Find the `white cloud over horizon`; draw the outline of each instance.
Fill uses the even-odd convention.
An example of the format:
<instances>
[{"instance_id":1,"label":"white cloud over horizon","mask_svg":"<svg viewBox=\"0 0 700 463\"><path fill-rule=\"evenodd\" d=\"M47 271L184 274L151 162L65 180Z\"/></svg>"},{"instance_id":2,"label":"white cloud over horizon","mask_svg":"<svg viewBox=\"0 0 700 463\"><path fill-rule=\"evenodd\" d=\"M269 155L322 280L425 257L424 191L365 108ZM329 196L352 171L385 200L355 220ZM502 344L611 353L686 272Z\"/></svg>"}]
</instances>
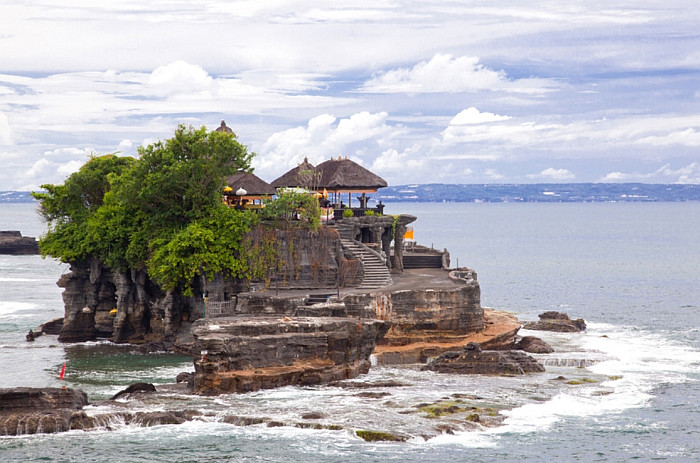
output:
<instances>
[{"instance_id":1,"label":"white cloud over horizon","mask_svg":"<svg viewBox=\"0 0 700 463\"><path fill-rule=\"evenodd\" d=\"M316 164L332 156L348 156L386 178L389 183L448 182L624 181L700 183L697 160L700 143L700 95L696 87L700 71L700 39L696 32L700 11L679 0L671 0L662 6L650 0L600 5L578 0L565 6L554 3L539 6L520 0L496 7L486 2L410 4L357 0L331 5L317 0L225 3L199 0L190 5L162 1L95 4L68 0L58 7L37 0L0 5L0 61L0 157L8 167L0 172L0 189L32 189L43 183L59 182L80 166L90 152L134 155L138 145L169 137L179 123L215 128L223 118L250 150L259 153L253 163L262 178L271 180L307 157Z\"/></svg>"}]
</instances>

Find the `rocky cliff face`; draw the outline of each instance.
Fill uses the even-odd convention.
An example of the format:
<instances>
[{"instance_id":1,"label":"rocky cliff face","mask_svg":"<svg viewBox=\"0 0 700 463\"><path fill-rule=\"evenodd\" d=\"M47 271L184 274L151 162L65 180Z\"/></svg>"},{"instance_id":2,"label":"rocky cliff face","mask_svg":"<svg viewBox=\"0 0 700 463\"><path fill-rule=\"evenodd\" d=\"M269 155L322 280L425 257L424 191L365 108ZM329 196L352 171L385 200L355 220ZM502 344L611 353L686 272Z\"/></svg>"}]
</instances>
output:
<instances>
[{"instance_id":1,"label":"rocky cliff face","mask_svg":"<svg viewBox=\"0 0 700 463\"><path fill-rule=\"evenodd\" d=\"M363 311L373 313L376 318L389 321L392 325L388 333L379 343L375 354L380 364L399 364L424 362L429 358L466 343L466 336L484 331L484 312L480 304L480 288L475 276L470 273L470 279L460 279L458 286L447 288L407 290L351 295L344 298L345 304L352 310L358 312Z\"/></svg>"},{"instance_id":2,"label":"rocky cliff face","mask_svg":"<svg viewBox=\"0 0 700 463\"><path fill-rule=\"evenodd\" d=\"M194 391L200 394L213 394L237 392L246 392L289 385L311 385L351 378L369 371L370 366L369 357L373 351L377 340L385 334L390 324L380 320L360 320L353 318L331 317L283 317L239 316L215 320L200 320L194 325L195 350L201 352L201 357L195 361Z\"/></svg>"},{"instance_id":3,"label":"rocky cliff face","mask_svg":"<svg viewBox=\"0 0 700 463\"><path fill-rule=\"evenodd\" d=\"M336 231L323 229L318 232L297 229L286 232L276 230L270 239L279 248L281 263L267 281L249 283L238 280L217 277L210 281L195 281L193 297L186 297L176 291L165 292L142 270L116 271L103 267L99 261L94 260L84 263L71 265L70 271L59 280L58 286L64 288L63 297L65 309L64 324L58 339L63 342L80 342L103 338L108 338L116 342L142 343L147 342L176 342L179 335L188 335L192 322L205 316L205 294L211 303L231 301L234 305L238 294L248 289L280 288L286 289L335 287L337 279L338 258L342 257L339 238Z\"/></svg>"},{"instance_id":4,"label":"rocky cliff face","mask_svg":"<svg viewBox=\"0 0 700 463\"><path fill-rule=\"evenodd\" d=\"M70 272L62 276L57 284L64 289L63 296L65 311L63 326L59 335L59 342L80 342L93 340L100 337L109 338L116 342L126 342L141 343L151 341L173 341L183 326L202 314L201 289L198 297L187 297L174 293L165 293L141 271L116 272L103 268L99 262L93 261L83 265L73 264L70 268Z\"/></svg>"}]
</instances>

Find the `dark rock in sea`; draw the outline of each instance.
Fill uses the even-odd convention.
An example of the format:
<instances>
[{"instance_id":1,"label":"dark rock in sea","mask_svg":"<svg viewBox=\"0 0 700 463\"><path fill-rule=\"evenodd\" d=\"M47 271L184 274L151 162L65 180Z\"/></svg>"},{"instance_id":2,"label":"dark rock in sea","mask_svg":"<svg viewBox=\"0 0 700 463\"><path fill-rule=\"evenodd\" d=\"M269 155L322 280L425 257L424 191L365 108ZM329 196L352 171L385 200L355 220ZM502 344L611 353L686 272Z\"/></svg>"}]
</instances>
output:
<instances>
[{"instance_id":1,"label":"dark rock in sea","mask_svg":"<svg viewBox=\"0 0 700 463\"><path fill-rule=\"evenodd\" d=\"M81 417L80 409L88 404L87 395L83 392L75 389L47 388L21 388L0 389L0 434L9 436L27 434L61 432L76 428Z\"/></svg>"},{"instance_id":2,"label":"dark rock in sea","mask_svg":"<svg viewBox=\"0 0 700 463\"><path fill-rule=\"evenodd\" d=\"M542 354L551 353L555 350L547 343L541 339L537 337L531 336L525 336L519 341L515 344L515 349L524 351L530 353L535 353Z\"/></svg>"},{"instance_id":3,"label":"dark rock in sea","mask_svg":"<svg viewBox=\"0 0 700 463\"><path fill-rule=\"evenodd\" d=\"M38 332L48 335L59 335L63 325L63 317L58 317L60 318L55 318L46 322L42 324L35 330L35 334Z\"/></svg>"},{"instance_id":4,"label":"dark rock in sea","mask_svg":"<svg viewBox=\"0 0 700 463\"><path fill-rule=\"evenodd\" d=\"M34 255L39 254L39 249L37 240L33 237L23 237L20 231L0 231L0 254L13 255Z\"/></svg>"},{"instance_id":5,"label":"dark rock in sea","mask_svg":"<svg viewBox=\"0 0 700 463\"><path fill-rule=\"evenodd\" d=\"M311 412L302 415L302 419L309 420L314 420L323 419L329 417L325 414L320 412Z\"/></svg>"},{"instance_id":6,"label":"dark rock in sea","mask_svg":"<svg viewBox=\"0 0 700 463\"><path fill-rule=\"evenodd\" d=\"M194 373L190 372L182 372L177 375L176 380L177 383L186 383L188 388L190 388L190 389L194 387Z\"/></svg>"},{"instance_id":7,"label":"dark rock in sea","mask_svg":"<svg viewBox=\"0 0 700 463\"><path fill-rule=\"evenodd\" d=\"M153 384L140 382L141 383L135 383L129 386L125 389L119 392L113 396L110 400L115 400L125 395L129 395L139 393L149 393L156 392L156 388Z\"/></svg>"},{"instance_id":8,"label":"dark rock in sea","mask_svg":"<svg viewBox=\"0 0 700 463\"><path fill-rule=\"evenodd\" d=\"M515 351L482 351L477 343L470 343L461 351L451 351L443 354L423 367L423 369L442 373L465 374L493 374L498 375L511 374L521 374L545 371L544 367L533 358L521 352Z\"/></svg>"},{"instance_id":9,"label":"dark rock in sea","mask_svg":"<svg viewBox=\"0 0 700 463\"><path fill-rule=\"evenodd\" d=\"M344 388L349 389L363 389L376 388L399 387L405 387L409 385L407 384L394 381L390 380L391 381L384 381L368 383L369 382L342 381L335 381L328 384L328 386Z\"/></svg>"},{"instance_id":10,"label":"dark rock in sea","mask_svg":"<svg viewBox=\"0 0 700 463\"><path fill-rule=\"evenodd\" d=\"M582 319L571 320L566 313L564 313L553 311L548 311L539 315L540 320L536 322L525 322L523 326L524 329L545 331L562 332L580 332L586 330L586 322Z\"/></svg>"}]
</instances>

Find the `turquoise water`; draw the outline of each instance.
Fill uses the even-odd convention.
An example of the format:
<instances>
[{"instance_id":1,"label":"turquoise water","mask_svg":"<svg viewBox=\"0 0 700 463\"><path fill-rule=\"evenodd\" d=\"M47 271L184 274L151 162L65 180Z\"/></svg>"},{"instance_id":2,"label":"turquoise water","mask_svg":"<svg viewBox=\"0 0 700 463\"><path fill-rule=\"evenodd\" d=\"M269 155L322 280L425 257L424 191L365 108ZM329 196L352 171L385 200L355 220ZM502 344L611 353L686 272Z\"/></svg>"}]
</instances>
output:
<instances>
[{"instance_id":1,"label":"turquoise water","mask_svg":"<svg viewBox=\"0 0 700 463\"><path fill-rule=\"evenodd\" d=\"M692 461L700 459L700 251L697 231L700 227L700 203L550 204L401 203L387 206L387 213L409 213L420 217L413 225L417 242L451 250L452 265L469 266L478 271L483 305L515 312L522 320L534 319L545 310L559 310L587 320L589 329L582 335L539 334L558 349L548 361L546 373L522 378L457 377L420 372L414 367L374 367L364 381L396 380L409 384L405 388L385 390L392 395L380 401L357 397L356 392L325 387L294 388L215 398L176 397L161 407L202 409L212 417L176 426L141 427L113 425L113 430L0 439L0 461L115 461L136 462L215 461L491 461ZM67 385L86 390L92 400L108 397L132 381L170 382L179 371L191 371L190 359L164 354L149 358L103 342L68 347L57 343L55 337L42 337L31 345L23 339L28 329L63 313L60 289L54 285L66 266L34 256L0 256L0 387L59 385L58 374L63 363L67 362ZM421 429L431 429L430 421L405 412L417 403L438 400L456 393L475 394L507 408L504 426L420 437ZM221 423L221 415L262 416L287 423L298 422L304 413L321 410L326 414L325 423L343 425L340 431L301 429L295 427L237 426ZM39 235L44 228L28 204L0 205L0 229L20 229L26 235ZM353 435L355 429L389 430L413 436L406 444L366 443ZM567 387L551 380L557 376L593 379L596 383Z\"/></svg>"}]
</instances>

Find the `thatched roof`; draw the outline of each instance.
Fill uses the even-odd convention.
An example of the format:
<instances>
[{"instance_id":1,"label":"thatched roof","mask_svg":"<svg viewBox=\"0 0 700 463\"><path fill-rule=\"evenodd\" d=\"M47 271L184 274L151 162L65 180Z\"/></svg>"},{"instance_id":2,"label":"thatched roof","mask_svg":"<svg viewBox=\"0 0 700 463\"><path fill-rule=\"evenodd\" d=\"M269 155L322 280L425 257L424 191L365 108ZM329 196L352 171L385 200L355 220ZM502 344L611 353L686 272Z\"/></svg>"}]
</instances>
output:
<instances>
[{"instance_id":1,"label":"thatched roof","mask_svg":"<svg viewBox=\"0 0 700 463\"><path fill-rule=\"evenodd\" d=\"M241 188L245 189L248 196L267 195L274 195L276 192L275 188L252 173L239 172L239 173L226 177L227 185L232 188L234 192Z\"/></svg>"},{"instance_id":2,"label":"thatched roof","mask_svg":"<svg viewBox=\"0 0 700 463\"><path fill-rule=\"evenodd\" d=\"M307 158L304 158L303 162L280 177L273 181L270 185L275 188L295 187L306 186L302 185L304 176L301 172L315 171L315 167L310 163L309 163Z\"/></svg>"},{"instance_id":3,"label":"thatched roof","mask_svg":"<svg viewBox=\"0 0 700 463\"><path fill-rule=\"evenodd\" d=\"M324 188L335 191L344 190L356 191L369 190L375 190L383 187L387 187L387 181L351 160L346 159L333 159L323 162L315 168L320 173L319 188Z\"/></svg>"}]
</instances>

